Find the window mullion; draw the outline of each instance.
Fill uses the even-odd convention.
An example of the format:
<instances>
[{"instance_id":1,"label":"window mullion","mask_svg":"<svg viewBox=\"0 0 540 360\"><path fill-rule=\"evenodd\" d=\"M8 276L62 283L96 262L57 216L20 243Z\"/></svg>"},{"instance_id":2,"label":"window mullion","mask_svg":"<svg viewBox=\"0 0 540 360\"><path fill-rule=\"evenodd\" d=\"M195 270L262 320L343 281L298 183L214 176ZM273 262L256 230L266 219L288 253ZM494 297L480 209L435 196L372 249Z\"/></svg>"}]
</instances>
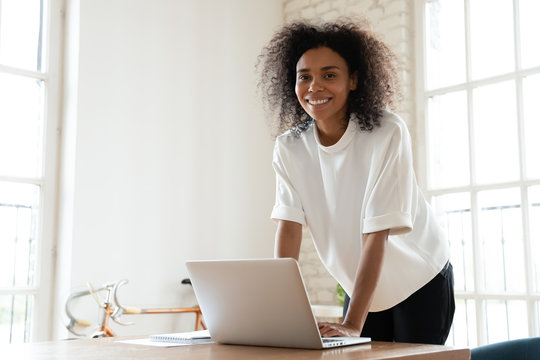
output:
<instances>
[{"instance_id":1,"label":"window mullion","mask_svg":"<svg viewBox=\"0 0 540 360\"><path fill-rule=\"evenodd\" d=\"M45 157L42 164L43 170L44 183L41 187L41 210L38 222L39 230L39 239L37 253L40 260L36 269L36 281L39 285L39 291L34 298L35 303L34 326L32 330L32 338L36 341L48 340L52 338L54 304L53 289L49 284L54 284L54 265L56 248L55 243L56 233L57 201L58 156L61 124L61 112L59 99L61 95L61 84L63 33L63 23L62 18L65 11L65 1L49 0L43 10L46 14L45 19L48 25L47 30L43 38L47 48L43 62L47 77L51 79L45 85L44 100L45 104L44 121L44 135L43 150Z\"/></svg>"},{"instance_id":2,"label":"window mullion","mask_svg":"<svg viewBox=\"0 0 540 360\"><path fill-rule=\"evenodd\" d=\"M48 74L43 72L33 71L29 70L21 69L14 67L0 64L0 72L9 73L9 74L21 76L33 78L40 80L47 81L48 79Z\"/></svg>"},{"instance_id":3,"label":"window mullion","mask_svg":"<svg viewBox=\"0 0 540 360\"><path fill-rule=\"evenodd\" d=\"M515 67L516 71L520 71L522 69L521 64L521 42L520 23L519 4L519 0L513 0L513 6L514 14L513 12L514 32L514 40L515 62Z\"/></svg>"},{"instance_id":4,"label":"window mullion","mask_svg":"<svg viewBox=\"0 0 540 360\"><path fill-rule=\"evenodd\" d=\"M473 242L472 243L474 275L474 282L475 286L474 291L474 297L476 312L477 334L477 343L480 344L486 343L487 337L485 323L486 325L485 305L484 307L485 301L478 295L481 295L485 289L482 283L483 276L485 276L483 268L483 263L480 254L480 245L479 228L477 191L473 191L470 193L471 199L471 226Z\"/></svg>"},{"instance_id":5,"label":"window mullion","mask_svg":"<svg viewBox=\"0 0 540 360\"><path fill-rule=\"evenodd\" d=\"M428 131L426 118L428 97L426 95L426 87L425 83L426 75L426 58L425 39L426 33L424 29L426 28L425 19L425 5L415 7L415 17L421 21L415 21L415 31L422 36L421 41L415 41L415 50L417 55L422 60L416 62L415 72L416 92L416 98L422 100L415 102L416 117L417 119L415 132L416 130L417 139L421 139L415 146L416 152L415 156L418 161L416 163L416 168L419 175L419 183L424 189L428 189L428 166L429 152L427 138ZM418 126L418 119L422 122L422 127Z\"/></svg>"},{"instance_id":6,"label":"window mullion","mask_svg":"<svg viewBox=\"0 0 540 360\"><path fill-rule=\"evenodd\" d=\"M521 210L522 214L523 238L523 252L525 271L525 279L527 299L528 323L528 335L532 337L535 332L535 319L540 315L532 316L536 313L534 301L532 301L533 285L533 280L532 273L533 275L532 258L531 259L532 253L530 239L530 221L529 212L528 189L524 184L521 189L521 199L522 205Z\"/></svg>"},{"instance_id":7,"label":"window mullion","mask_svg":"<svg viewBox=\"0 0 540 360\"><path fill-rule=\"evenodd\" d=\"M499 83L501 82L515 80L516 77L521 78L528 76L533 75L540 73L540 67L535 67L526 69L485 78L473 80L468 81L464 83L452 85L445 87L433 89L424 92L423 95L427 98L431 97L435 95L441 95L452 92L463 90L470 88L475 88Z\"/></svg>"},{"instance_id":8,"label":"window mullion","mask_svg":"<svg viewBox=\"0 0 540 360\"><path fill-rule=\"evenodd\" d=\"M519 153L521 185L521 202L523 240L523 254L525 271L527 299L528 325L528 332L529 336L533 336L536 327L535 320L537 317L534 301L531 300L533 286L532 283L532 276L533 272L531 255L529 206L528 195L528 187L526 184L527 176L524 121L523 80L524 76L520 74L516 79L516 100L517 110L518 132ZM514 39L515 61L515 68L518 73L522 70L521 61L521 41L519 0L513 0L514 18Z\"/></svg>"},{"instance_id":9,"label":"window mullion","mask_svg":"<svg viewBox=\"0 0 540 360\"><path fill-rule=\"evenodd\" d=\"M480 239L479 236L479 230L477 190L470 191L471 201L471 218L474 274L476 319L477 329L477 343L481 344L486 343L487 337L486 329L485 302L478 297L482 290L481 284L481 280L484 275L479 246ZM476 161L474 128L472 87L469 85L466 87L467 97L467 111L469 130L469 148L470 184L474 187L476 184ZM465 45L466 67L466 85L471 83L472 76L471 61L471 37L470 14L470 7L469 0L464 0Z\"/></svg>"},{"instance_id":10,"label":"window mullion","mask_svg":"<svg viewBox=\"0 0 540 360\"><path fill-rule=\"evenodd\" d=\"M43 185L45 181L43 177L39 178L32 178L16 177L4 176L0 176L0 182L6 182L15 183L28 184L39 185L39 186Z\"/></svg>"}]
</instances>

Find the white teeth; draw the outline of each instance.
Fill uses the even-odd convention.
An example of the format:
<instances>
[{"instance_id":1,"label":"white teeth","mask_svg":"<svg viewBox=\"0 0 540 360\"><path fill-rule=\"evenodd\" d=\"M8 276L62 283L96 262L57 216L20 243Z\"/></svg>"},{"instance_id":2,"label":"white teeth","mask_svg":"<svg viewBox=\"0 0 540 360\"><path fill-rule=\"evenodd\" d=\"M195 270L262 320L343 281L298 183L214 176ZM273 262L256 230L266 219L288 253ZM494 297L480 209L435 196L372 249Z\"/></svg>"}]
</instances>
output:
<instances>
[{"instance_id":1,"label":"white teeth","mask_svg":"<svg viewBox=\"0 0 540 360\"><path fill-rule=\"evenodd\" d=\"M308 100L309 103L313 105L318 105L323 104L329 101L329 99L323 99L319 100Z\"/></svg>"}]
</instances>

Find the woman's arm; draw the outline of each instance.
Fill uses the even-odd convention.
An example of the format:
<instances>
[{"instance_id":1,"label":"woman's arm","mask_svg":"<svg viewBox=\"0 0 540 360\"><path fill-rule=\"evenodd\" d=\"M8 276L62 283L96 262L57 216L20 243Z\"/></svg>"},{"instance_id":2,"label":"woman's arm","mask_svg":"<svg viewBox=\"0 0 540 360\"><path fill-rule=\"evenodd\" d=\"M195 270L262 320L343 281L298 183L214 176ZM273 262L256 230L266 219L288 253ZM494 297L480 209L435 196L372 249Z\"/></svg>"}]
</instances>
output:
<instances>
[{"instance_id":1,"label":"woman's arm","mask_svg":"<svg viewBox=\"0 0 540 360\"><path fill-rule=\"evenodd\" d=\"M302 225L298 223L284 220L278 220L278 226L275 238L275 247L274 256L277 258L289 257L298 260L299 256L302 237Z\"/></svg>"},{"instance_id":2,"label":"woman's arm","mask_svg":"<svg viewBox=\"0 0 540 360\"><path fill-rule=\"evenodd\" d=\"M374 292L380 276L389 230L385 230L373 233L364 234L363 239L363 247L360 262L356 274L354 287L346 317L342 324L328 323L323 322L318 324L322 336L328 337L335 336L359 336L365 323L373 297Z\"/></svg>"}]
</instances>

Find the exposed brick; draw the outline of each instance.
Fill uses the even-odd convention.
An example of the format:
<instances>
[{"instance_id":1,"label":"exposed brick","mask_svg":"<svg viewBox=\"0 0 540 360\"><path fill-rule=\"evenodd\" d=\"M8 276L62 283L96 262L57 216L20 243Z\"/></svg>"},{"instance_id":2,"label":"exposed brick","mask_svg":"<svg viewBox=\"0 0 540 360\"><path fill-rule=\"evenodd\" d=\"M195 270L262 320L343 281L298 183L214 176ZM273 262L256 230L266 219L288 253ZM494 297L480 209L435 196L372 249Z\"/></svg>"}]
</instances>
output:
<instances>
[{"instance_id":1,"label":"exposed brick","mask_svg":"<svg viewBox=\"0 0 540 360\"><path fill-rule=\"evenodd\" d=\"M341 16L341 12L340 11L336 9L333 9L329 11L318 15L325 21L332 21L337 19Z\"/></svg>"},{"instance_id":2,"label":"exposed brick","mask_svg":"<svg viewBox=\"0 0 540 360\"><path fill-rule=\"evenodd\" d=\"M409 23L409 18L407 14L405 13L401 13L399 14L395 14L391 16L386 16L381 19L378 23L378 27L382 29L387 30L393 29L401 27L407 27Z\"/></svg>"},{"instance_id":3,"label":"exposed brick","mask_svg":"<svg viewBox=\"0 0 540 360\"><path fill-rule=\"evenodd\" d=\"M372 23L380 21L383 18L384 14L382 9L380 8L372 8L367 10L366 15L366 16L370 22L371 21Z\"/></svg>"},{"instance_id":4,"label":"exposed brick","mask_svg":"<svg viewBox=\"0 0 540 360\"><path fill-rule=\"evenodd\" d=\"M339 10L342 14L348 7L347 0L333 0L332 2L328 2L330 3L332 8L335 9Z\"/></svg>"},{"instance_id":5,"label":"exposed brick","mask_svg":"<svg viewBox=\"0 0 540 360\"><path fill-rule=\"evenodd\" d=\"M386 41L389 46L406 43L408 46L411 41L412 40L409 34L409 30L407 26L398 26L400 27L395 27L393 28L388 32L386 37L387 39Z\"/></svg>"},{"instance_id":6,"label":"exposed brick","mask_svg":"<svg viewBox=\"0 0 540 360\"><path fill-rule=\"evenodd\" d=\"M305 19L312 19L316 18L318 13L317 12L313 7L309 7L301 10L300 16Z\"/></svg>"},{"instance_id":7,"label":"exposed brick","mask_svg":"<svg viewBox=\"0 0 540 360\"><path fill-rule=\"evenodd\" d=\"M352 6L349 6L346 10L349 14L351 16L356 16L367 17L366 15L368 10L368 6L364 3L359 3Z\"/></svg>"},{"instance_id":8,"label":"exposed brick","mask_svg":"<svg viewBox=\"0 0 540 360\"><path fill-rule=\"evenodd\" d=\"M326 2L321 3L315 7L315 9L316 13L320 15L328 11L330 11L331 7L331 3L328 1L324 1Z\"/></svg>"},{"instance_id":9,"label":"exposed brick","mask_svg":"<svg viewBox=\"0 0 540 360\"><path fill-rule=\"evenodd\" d=\"M289 0L284 3L284 12L287 13L292 13L300 10L309 6L310 4L309 0Z\"/></svg>"},{"instance_id":10,"label":"exposed brick","mask_svg":"<svg viewBox=\"0 0 540 360\"><path fill-rule=\"evenodd\" d=\"M395 1L389 1L384 7L384 11L385 15L389 15L412 12L413 10L409 8L409 3L405 1L399 0Z\"/></svg>"}]
</instances>

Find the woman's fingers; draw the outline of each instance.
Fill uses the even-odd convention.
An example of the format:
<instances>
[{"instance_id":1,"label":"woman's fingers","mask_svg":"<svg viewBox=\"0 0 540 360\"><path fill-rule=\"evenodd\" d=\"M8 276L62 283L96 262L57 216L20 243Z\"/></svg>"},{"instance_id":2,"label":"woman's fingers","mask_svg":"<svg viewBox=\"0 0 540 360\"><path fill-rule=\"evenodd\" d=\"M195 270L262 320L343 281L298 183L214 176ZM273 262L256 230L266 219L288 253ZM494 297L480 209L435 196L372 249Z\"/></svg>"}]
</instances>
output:
<instances>
[{"instance_id":1,"label":"woman's fingers","mask_svg":"<svg viewBox=\"0 0 540 360\"><path fill-rule=\"evenodd\" d=\"M318 325L320 333L322 337L332 337L336 336L343 337L350 337L359 336L359 331L343 324L326 322L319 322Z\"/></svg>"}]
</instances>

